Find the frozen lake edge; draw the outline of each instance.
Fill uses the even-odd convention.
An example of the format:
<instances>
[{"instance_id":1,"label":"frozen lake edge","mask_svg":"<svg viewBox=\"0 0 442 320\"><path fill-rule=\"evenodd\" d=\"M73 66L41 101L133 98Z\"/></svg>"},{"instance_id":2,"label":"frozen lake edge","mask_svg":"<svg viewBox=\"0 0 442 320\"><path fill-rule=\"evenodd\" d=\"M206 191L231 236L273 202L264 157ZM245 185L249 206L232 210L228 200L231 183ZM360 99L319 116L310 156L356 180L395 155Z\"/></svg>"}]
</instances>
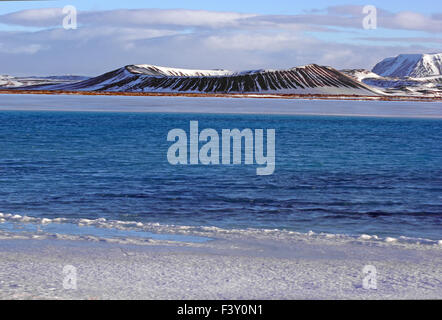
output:
<instances>
[{"instance_id":1,"label":"frozen lake edge","mask_svg":"<svg viewBox=\"0 0 442 320\"><path fill-rule=\"evenodd\" d=\"M103 112L144 112L167 113L190 113L245 114L306 115L353 116L384 117L438 118L442 118L442 103L438 102L384 101L305 100L281 99L267 99L245 98L240 99L217 97L175 97L169 96L159 97L151 96L147 97L141 96L84 96L80 95L4 94L0 96L0 110L33 111L60 111Z\"/></svg>"}]
</instances>

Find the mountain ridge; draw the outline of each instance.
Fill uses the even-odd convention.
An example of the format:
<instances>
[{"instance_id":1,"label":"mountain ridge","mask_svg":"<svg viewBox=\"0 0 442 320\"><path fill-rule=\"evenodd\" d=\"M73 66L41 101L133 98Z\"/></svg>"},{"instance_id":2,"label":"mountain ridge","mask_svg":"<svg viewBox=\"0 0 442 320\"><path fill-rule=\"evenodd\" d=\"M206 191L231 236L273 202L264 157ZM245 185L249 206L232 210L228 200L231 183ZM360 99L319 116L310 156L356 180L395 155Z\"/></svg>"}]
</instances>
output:
<instances>
[{"instance_id":1,"label":"mountain ridge","mask_svg":"<svg viewBox=\"0 0 442 320\"><path fill-rule=\"evenodd\" d=\"M442 75L442 53L434 53L430 54L401 54L395 57L390 57L383 60L375 65L371 71L381 76L392 77L413 77L418 78Z\"/></svg>"},{"instance_id":2,"label":"mountain ridge","mask_svg":"<svg viewBox=\"0 0 442 320\"><path fill-rule=\"evenodd\" d=\"M371 71L363 69L345 69L339 71L331 67L312 64L279 70L269 69L260 69L240 71L232 71L224 69L190 69L158 66L149 64L130 64L94 77L62 76L20 78L8 76L0 76L0 87L30 90L110 92L169 93L224 94L263 94L328 95L383 96L387 95L414 96L442 96L442 52L432 54L401 54L397 56L384 59L375 65Z\"/></svg>"}]
</instances>

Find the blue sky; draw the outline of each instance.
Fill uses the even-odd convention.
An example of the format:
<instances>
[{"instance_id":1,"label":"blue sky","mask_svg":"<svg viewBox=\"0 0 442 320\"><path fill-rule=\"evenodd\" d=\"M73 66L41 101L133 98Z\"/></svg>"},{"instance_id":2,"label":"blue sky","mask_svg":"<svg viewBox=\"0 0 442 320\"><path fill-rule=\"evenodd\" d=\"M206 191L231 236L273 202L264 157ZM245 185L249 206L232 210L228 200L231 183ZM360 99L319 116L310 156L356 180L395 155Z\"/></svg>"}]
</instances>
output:
<instances>
[{"instance_id":1,"label":"blue sky","mask_svg":"<svg viewBox=\"0 0 442 320\"><path fill-rule=\"evenodd\" d=\"M442 52L442 5L437 1L332 1L312 0L308 1L284 0L262 1L239 0L209 1L192 0L184 1L108 1L73 0L69 1L0 1L0 74L28 75L33 74L76 74L95 75L126 64L141 63L194 68L226 68L235 70L257 68L286 68L309 63L329 65L338 68L370 68L381 59L402 53ZM74 5L78 11L78 30L64 30L61 25L63 17L61 10L66 5ZM373 5L378 9L378 27L374 30L362 29L362 7L368 4Z\"/></svg>"}]
</instances>

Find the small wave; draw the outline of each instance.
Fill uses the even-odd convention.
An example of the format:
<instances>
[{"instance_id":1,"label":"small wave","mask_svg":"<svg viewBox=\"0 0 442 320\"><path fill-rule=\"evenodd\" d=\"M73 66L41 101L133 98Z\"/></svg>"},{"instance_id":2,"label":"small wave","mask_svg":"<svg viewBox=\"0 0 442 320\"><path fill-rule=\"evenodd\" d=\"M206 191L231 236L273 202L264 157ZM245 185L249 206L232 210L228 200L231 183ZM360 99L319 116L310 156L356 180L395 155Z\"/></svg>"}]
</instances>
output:
<instances>
[{"instance_id":1,"label":"small wave","mask_svg":"<svg viewBox=\"0 0 442 320\"><path fill-rule=\"evenodd\" d=\"M59 217L51 219L0 213L0 224L10 223L30 224L44 226L52 224L57 224L65 226L63 235L56 233L51 233L51 229L41 230L37 228L38 232L34 230L25 228L19 235L16 231L20 228L12 232L3 231L0 225L0 234L5 238L22 237L26 234L29 238L37 239L50 236L60 239L72 239L106 241L112 242L119 241L142 244L148 243L148 240L180 242L203 242L209 240L224 238L246 238L267 239L289 241L311 241L354 242L383 245L411 245L417 247L423 247L442 248L442 240L435 240L402 236L396 238L392 237L380 237L376 235L369 235L365 234L357 235L334 234L328 233L318 233L311 231L304 233L293 231L277 229L257 229L253 228L241 229L228 229L212 226L196 226L174 225L155 223L146 223L135 221L108 220L104 218L92 219L80 218L76 219ZM88 230L92 234L74 234L72 226L79 228L94 227ZM109 232L100 232L100 230L109 230ZM121 233L121 231L131 231L128 233Z\"/></svg>"}]
</instances>

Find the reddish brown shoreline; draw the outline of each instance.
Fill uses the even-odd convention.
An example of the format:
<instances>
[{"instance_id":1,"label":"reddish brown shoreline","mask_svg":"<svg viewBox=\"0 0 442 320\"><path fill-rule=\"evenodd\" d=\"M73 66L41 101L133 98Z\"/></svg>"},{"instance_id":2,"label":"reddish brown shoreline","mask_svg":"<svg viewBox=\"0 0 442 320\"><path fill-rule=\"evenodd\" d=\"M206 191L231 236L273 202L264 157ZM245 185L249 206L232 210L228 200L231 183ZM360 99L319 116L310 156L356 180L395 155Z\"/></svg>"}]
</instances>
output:
<instances>
[{"instance_id":1,"label":"reddish brown shoreline","mask_svg":"<svg viewBox=\"0 0 442 320\"><path fill-rule=\"evenodd\" d=\"M120 92L98 91L73 91L51 90L12 90L5 89L0 90L0 94L37 94L60 95L80 95L131 96L167 96L190 97L213 97L236 98L252 98L285 99L300 99L323 100L356 100L379 101L412 101L433 102L442 101L442 97L415 97L393 96L370 96L348 95L296 94L271 94L249 93L245 94L241 93L217 94L205 93L178 93L136 92Z\"/></svg>"}]
</instances>

